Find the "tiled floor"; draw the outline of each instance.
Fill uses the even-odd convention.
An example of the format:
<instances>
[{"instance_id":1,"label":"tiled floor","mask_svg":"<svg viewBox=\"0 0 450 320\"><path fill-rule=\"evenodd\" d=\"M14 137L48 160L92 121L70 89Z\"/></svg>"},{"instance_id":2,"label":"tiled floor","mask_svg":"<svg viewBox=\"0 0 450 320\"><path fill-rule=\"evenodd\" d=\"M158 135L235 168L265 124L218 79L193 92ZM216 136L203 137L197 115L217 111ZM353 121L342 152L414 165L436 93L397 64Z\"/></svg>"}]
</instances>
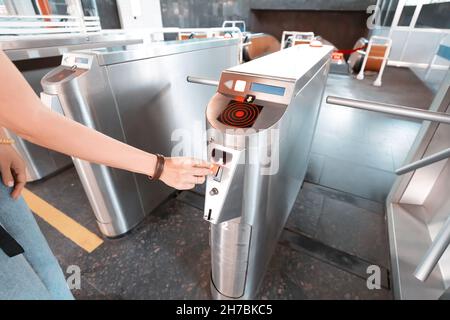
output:
<instances>
[{"instance_id":1,"label":"tiled floor","mask_svg":"<svg viewBox=\"0 0 450 320\"><path fill-rule=\"evenodd\" d=\"M38 218L38 222L47 238L51 247L64 269L71 265L78 265L82 271L82 289L73 292L78 299L209 299L210 252L208 242L209 226L202 218L202 211L196 207L203 198L197 194L190 193L170 200L155 211L135 230L125 238L106 241L90 255L78 247L45 222ZM387 266L387 243L382 205L358 197L310 184L306 184L300 195L287 226L295 232L309 237L315 242L330 247L334 255L350 255L356 259L383 267ZM384 289L372 291L367 289L365 279L337 266L331 261L315 258L315 252L297 251L286 243L279 243L277 258L272 260L261 290L260 299L391 299L391 291ZM28 188L58 208L62 208L78 222L99 235L93 216L74 169L70 169L46 181L31 185ZM353 220L358 221L359 232L355 232ZM50 191L64 189L65 196L61 197L60 191ZM74 201L67 202L67 196L73 197ZM197 203L188 204L192 199L197 199ZM346 220L341 220L340 215L346 216ZM363 237L365 242L358 243ZM334 202L341 202L336 207Z\"/></svg>"},{"instance_id":2,"label":"tiled floor","mask_svg":"<svg viewBox=\"0 0 450 320\"><path fill-rule=\"evenodd\" d=\"M306 183L297 200L290 218L286 227L294 229L329 246L354 255L389 269L387 234L384 209L381 204L328 188Z\"/></svg>"},{"instance_id":3,"label":"tiled floor","mask_svg":"<svg viewBox=\"0 0 450 320\"><path fill-rule=\"evenodd\" d=\"M350 193L379 202L383 202L390 189L395 177L394 170L402 165L421 126L421 122L402 119L392 116L326 104L324 100L319 120L316 135L313 145L312 154L307 180L311 182ZM413 72L405 68L387 68L384 77L383 86L379 88L372 86L373 77L368 77L363 81L357 81L352 76L330 75L325 96L331 95L335 96L394 104L426 109L431 105L433 94L417 77Z\"/></svg>"}]
</instances>

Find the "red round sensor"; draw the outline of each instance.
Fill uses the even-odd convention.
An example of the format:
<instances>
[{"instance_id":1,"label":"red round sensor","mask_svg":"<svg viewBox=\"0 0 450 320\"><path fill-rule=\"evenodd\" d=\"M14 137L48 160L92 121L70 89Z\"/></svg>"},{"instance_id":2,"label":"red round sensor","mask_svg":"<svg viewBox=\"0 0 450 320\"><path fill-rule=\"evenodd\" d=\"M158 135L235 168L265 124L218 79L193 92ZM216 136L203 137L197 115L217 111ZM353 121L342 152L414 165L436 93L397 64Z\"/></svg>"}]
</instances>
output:
<instances>
[{"instance_id":1,"label":"red round sensor","mask_svg":"<svg viewBox=\"0 0 450 320\"><path fill-rule=\"evenodd\" d=\"M239 118L241 118L245 116L245 112L243 111L237 111L236 113L235 111L235 116Z\"/></svg>"}]
</instances>

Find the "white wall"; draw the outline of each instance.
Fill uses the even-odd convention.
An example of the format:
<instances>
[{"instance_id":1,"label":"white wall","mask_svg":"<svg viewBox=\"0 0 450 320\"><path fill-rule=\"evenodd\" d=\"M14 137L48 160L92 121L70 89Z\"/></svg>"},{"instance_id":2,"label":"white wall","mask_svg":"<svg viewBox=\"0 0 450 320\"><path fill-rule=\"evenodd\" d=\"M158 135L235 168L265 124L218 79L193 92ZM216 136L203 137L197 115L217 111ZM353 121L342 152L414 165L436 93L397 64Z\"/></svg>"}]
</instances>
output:
<instances>
[{"instance_id":1,"label":"white wall","mask_svg":"<svg viewBox=\"0 0 450 320\"><path fill-rule=\"evenodd\" d=\"M138 28L162 28L162 20L161 9L159 0L118 0L117 3L118 5L119 15L123 29Z\"/></svg>"}]
</instances>

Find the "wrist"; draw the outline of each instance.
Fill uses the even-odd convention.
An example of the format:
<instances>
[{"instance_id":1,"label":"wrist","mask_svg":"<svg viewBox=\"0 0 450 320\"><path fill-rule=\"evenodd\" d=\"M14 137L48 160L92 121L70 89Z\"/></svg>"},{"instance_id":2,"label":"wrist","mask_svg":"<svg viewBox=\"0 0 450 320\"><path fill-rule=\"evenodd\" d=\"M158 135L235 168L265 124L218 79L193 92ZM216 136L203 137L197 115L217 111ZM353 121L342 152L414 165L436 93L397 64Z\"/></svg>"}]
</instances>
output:
<instances>
[{"instance_id":1,"label":"wrist","mask_svg":"<svg viewBox=\"0 0 450 320\"><path fill-rule=\"evenodd\" d=\"M151 153L147 159L147 168L145 174L150 177L154 175L157 162L157 156Z\"/></svg>"}]
</instances>

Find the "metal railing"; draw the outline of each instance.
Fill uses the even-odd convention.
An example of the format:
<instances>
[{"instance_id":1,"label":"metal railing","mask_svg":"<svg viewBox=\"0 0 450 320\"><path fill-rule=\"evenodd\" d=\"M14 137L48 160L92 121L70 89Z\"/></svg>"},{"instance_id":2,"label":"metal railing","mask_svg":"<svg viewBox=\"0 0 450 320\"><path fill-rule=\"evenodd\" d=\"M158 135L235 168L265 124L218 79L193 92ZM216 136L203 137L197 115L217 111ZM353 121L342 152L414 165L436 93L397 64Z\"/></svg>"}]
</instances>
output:
<instances>
[{"instance_id":1,"label":"metal railing","mask_svg":"<svg viewBox=\"0 0 450 320\"><path fill-rule=\"evenodd\" d=\"M289 46L294 46L297 40L302 42L304 41L309 43L310 42L315 38L315 36L314 32L309 32L289 31L284 31L282 35L281 44L281 49L279 50L283 50L288 47L288 43L289 41Z\"/></svg>"},{"instance_id":2,"label":"metal railing","mask_svg":"<svg viewBox=\"0 0 450 320\"><path fill-rule=\"evenodd\" d=\"M37 15L35 16L0 16L0 36L15 36L53 34L69 34L78 33L82 34L91 33L96 33L102 30L99 16L82 17L65 15L53 15L47 16Z\"/></svg>"},{"instance_id":3,"label":"metal railing","mask_svg":"<svg viewBox=\"0 0 450 320\"><path fill-rule=\"evenodd\" d=\"M446 124L450 124L450 114L443 113L423 110L419 109L396 105L350 99L332 96L327 97L327 103L337 105L382 113L394 115L409 118L427 121L437 122Z\"/></svg>"},{"instance_id":4,"label":"metal railing","mask_svg":"<svg viewBox=\"0 0 450 320\"><path fill-rule=\"evenodd\" d=\"M187 77L187 82L196 84L212 86L218 87L219 85L219 81L215 80L202 78L190 76Z\"/></svg>"},{"instance_id":5,"label":"metal railing","mask_svg":"<svg viewBox=\"0 0 450 320\"><path fill-rule=\"evenodd\" d=\"M188 28L166 27L168 28L144 29L137 29L132 32L141 32L144 36L148 35L150 41L160 40L164 38L163 35L166 34L177 34L177 39L182 39L182 35L192 34L195 39L195 35L206 35L207 38L224 37L229 34L231 37L239 39L239 46L238 59L239 63L243 63L243 48L247 45L244 42L244 38L243 34L239 28L235 27L202 28Z\"/></svg>"}]
</instances>

